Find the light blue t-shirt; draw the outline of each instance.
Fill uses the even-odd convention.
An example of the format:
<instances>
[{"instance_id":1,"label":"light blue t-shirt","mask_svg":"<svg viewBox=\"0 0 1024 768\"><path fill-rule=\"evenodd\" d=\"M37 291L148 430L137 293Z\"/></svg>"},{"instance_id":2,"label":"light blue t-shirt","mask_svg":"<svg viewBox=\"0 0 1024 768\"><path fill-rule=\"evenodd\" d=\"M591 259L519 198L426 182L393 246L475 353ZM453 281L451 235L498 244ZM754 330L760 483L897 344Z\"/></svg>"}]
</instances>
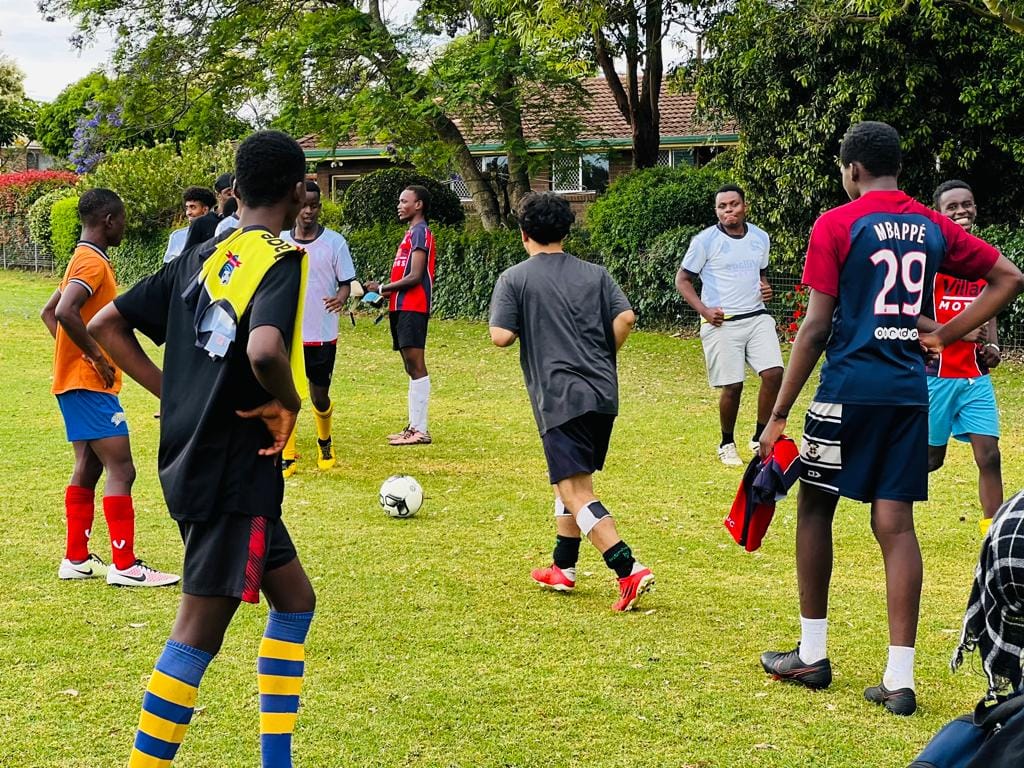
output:
<instances>
[{"instance_id":1,"label":"light blue t-shirt","mask_svg":"<svg viewBox=\"0 0 1024 768\"><path fill-rule=\"evenodd\" d=\"M189 227L187 226L175 230L171 232L166 250L164 256L164 263L167 263L181 255L187 240Z\"/></svg>"},{"instance_id":2,"label":"light blue t-shirt","mask_svg":"<svg viewBox=\"0 0 1024 768\"><path fill-rule=\"evenodd\" d=\"M700 277L701 283L701 300L707 307L721 307L727 317L753 312L764 309L760 286L760 272L768 267L770 243L768 234L753 224L747 223L747 233L740 237L730 236L718 225L707 228L693 238L682 261L681 268Z\"/></svg>"}]
</instances>

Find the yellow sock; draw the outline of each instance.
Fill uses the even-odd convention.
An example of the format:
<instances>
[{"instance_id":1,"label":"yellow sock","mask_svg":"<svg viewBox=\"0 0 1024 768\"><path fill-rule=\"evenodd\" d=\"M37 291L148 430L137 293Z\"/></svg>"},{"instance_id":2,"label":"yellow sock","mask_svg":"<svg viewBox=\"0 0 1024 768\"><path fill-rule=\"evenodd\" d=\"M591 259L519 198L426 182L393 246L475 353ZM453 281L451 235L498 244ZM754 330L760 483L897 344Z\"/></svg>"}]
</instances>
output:
<instances>
[{"instance_id":1,"label":"yellow sock","mask_svg":"<svg viewBox=\"0 0 1024 768\"><path fill-rule=\"evenodd\" d=\"M325 441L331 438L332 425L333 403L331 403L325 411L321 411L317 410L314 404L313 411L315 418L318 440Z\"/></svg>"},{"instance_id":2,"label":"yellow sock","mask_svg":"<svg viewBox=\"0 0 1024 768\"><path fill-rule=\"evenodd\" d=\"M979 519L979 527L981 534L983 537L987 534L990 527L992 523L992 518L983 518L985 517Z\"/></svg>"},{"instance_id":3,"label":"yellow sock","mask_svg":"<svg viewBox=\"0 0 1024 768\"><path fill-rule=\"evenodd\" d=\"M294 460L296 456L296 449L297 429L294 428L286 443L282 451L282 458L285 460Z\"/></svg>"}]
</instances>

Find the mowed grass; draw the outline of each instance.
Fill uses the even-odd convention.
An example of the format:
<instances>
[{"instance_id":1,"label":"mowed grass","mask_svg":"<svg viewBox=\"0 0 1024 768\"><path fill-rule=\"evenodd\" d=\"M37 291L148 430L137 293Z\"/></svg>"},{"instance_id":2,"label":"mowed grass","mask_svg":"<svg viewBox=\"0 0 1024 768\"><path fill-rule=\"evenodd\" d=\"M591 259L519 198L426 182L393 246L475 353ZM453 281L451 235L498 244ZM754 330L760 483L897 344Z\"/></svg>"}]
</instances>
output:
<instances>
[{"instance_id":1,"label":"mowed grass","mask_svg":"<svg viewBox=\"0 0 1024 768\"><path fill-rule=\"evenodd\" d=\"M830 691L815 693L769 681L757 663L761 650L791 648L799 633L793 554L795 501L782 501L762 549L751 556L732 543L721 523L741 475L713 457L718 436L716 394L707 387L699 341L638 332L620 356L622 410L598 490L637 555L657 573L657 588L635 614L613 615L614 581L595 550L583 547L577 591L571 595L543 593L528 580L529 568L548 563L553 539L550 490L515 351L493 349L480 323L433 321L427 357L433 384L430 447L390 448L382 437L405 424L406 379L383 324L344 319L333 391L338 468L324 474L315 469L313 422L308 409L301 414L301 472L288 482L284 514L320 600L307 651L307 678L295 741L296 765L305 768L344 766L432 767L815 766L862 768L905 765L943 722L969 709L986 688L976 662L956 676L948 672L978 550L976 476L968 447L957 443L916 516L927 568L917 657L920 712L908 720L890 716L862 700L862 689L880 680L887 644L882 564L862 505L843 501L836 516L831 638L835 681ZM52 344L37 314L55 284L52 277L0 273L0 384L5 414L0 423L0 545L8 563L0 580L0 765L26 768L125 766L145 684L171 627L178 590L131 591L92 582L62 583L55 578L64 540L63 495L73 460L50 387ZM175 765L184 768L258 766L258 706L254 660L268 609L243 605L202 685L198 711ZM123 390L136 460L137 552L156 566L177 570L183 552L176 527L166 514L156 474L156 401L132 382ZM1009 493L1023 485L1021 368L1006 365L994 374L1002 410L1004 473ZM417 476L429 496L419 516L405 522L386 518L376 503L379 482L397 471ZM753 378L740 414L742 435L753 425ZM99 513L93 545L109 558L105 526Z\"/></svg>"}]
</instances>

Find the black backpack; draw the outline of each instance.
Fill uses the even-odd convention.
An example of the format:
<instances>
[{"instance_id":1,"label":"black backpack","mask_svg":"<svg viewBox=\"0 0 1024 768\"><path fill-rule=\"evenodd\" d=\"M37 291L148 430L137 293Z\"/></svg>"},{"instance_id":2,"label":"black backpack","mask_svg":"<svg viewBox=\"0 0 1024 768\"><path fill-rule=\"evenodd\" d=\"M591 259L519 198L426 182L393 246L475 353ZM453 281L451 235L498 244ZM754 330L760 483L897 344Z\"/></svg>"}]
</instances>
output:
<instances>
[{"instance_id":1,"label":"black backpack","mask_svg":"<svg viewBox=\"0 0 1024 768\"><path fill-rule=\"evenodd\" d=\"M948 723L935 735L908 768L1019 768L1024 765L1024 691L1020 691L992 706L981 700L972 715L964 715Z\"/></svg>"}]
</instances>

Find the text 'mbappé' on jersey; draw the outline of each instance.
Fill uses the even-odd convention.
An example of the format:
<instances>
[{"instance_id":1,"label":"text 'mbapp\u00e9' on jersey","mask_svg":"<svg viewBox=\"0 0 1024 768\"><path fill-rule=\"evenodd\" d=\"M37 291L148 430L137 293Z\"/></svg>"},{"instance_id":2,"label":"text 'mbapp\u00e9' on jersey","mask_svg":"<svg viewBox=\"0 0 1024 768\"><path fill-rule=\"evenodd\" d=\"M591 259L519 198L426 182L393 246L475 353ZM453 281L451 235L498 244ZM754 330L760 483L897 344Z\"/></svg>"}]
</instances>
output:
<instances>
[{"instance_id":1,"label":"text 'mbapp\u00e9' on jersey","mask_svg":"<svg viewBox=\"0 0 1024 768\"><path fill-rule=\"evenodd\" d=\"M928 405L923 356L918 341L917 320L932 289L934 277L938 271L971 280L986 276L999 257L998 251L941 214L926 207L899 190L872 191L847 204L824 212L813 225L802 281L812 289L837 298L819 389L814 398L818 402L891 405Z\"/></svg>"}]
</instances>

